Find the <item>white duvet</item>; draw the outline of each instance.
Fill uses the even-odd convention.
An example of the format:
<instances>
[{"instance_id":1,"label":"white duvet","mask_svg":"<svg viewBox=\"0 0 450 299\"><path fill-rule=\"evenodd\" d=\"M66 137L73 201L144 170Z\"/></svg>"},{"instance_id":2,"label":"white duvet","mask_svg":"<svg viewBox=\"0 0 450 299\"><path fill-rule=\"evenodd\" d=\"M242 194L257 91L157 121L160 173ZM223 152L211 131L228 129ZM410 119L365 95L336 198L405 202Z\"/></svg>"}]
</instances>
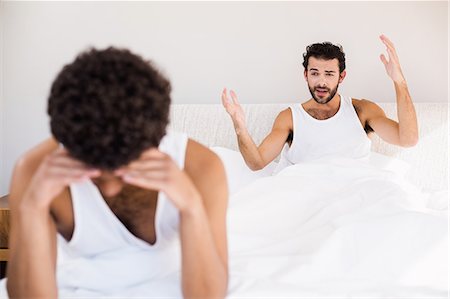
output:
<instances>
[{"instance_id":1,"label":"white duvet","mask_svg":"<svg viewBox=\"0 0 450 299\"><path fill-rule=\"evenodd\" d=\"M229 261L230 277L229 298L311 298L322 297L359 298L363 297L380 298L448 297L448 251L447 192L435 193L423 193L404 180L392 159L384 158L376 161L334 160L290 166L274 176L257 178L231 196L228 215ZM85 272L92 272L76 289L60 288L60 298L134 297L147 298L177 298L181 296L179 272L149 280L117 291L111 283L117 275L126 277L125 266L100 277L93 274L99 269L98 264L105 261L81 261ZM121 263L132 264L134 255L120 254ZM0 298L6 298L3 279L0 283ZM117 264L116 256L107 264L110 268ZM92 283L102 289L92 291Z\"/></svg>"},{"instance_id":2,"label":"white duvet","mask_svg":"<svg viewBox=\"0 0 450 299\"><path fill-rule=\"evenodd\" d=\"M300 164L288 167L275 176L258 179L232 196L229 211L228 225L231 275L229 298L260 297L300 297L304 298L321 297L343 297L350 298L371 297L448 297L448 251L447 192L431 194L422 193L404 180L400 174L366 161L336 159L329 161Z\"/></svg>"}]
</instances>

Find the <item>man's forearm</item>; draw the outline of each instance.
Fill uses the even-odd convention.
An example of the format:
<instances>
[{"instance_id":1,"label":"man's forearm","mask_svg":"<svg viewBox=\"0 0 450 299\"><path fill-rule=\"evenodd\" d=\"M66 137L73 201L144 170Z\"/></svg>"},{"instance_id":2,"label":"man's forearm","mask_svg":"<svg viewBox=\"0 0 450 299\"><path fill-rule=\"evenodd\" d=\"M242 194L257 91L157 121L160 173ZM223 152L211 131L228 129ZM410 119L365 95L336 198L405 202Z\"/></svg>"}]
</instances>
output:
<instances>
[{"instance_id":1,"label":"man's forearm","mask_svg":"<svg viewBox=\"0 0 450 299\"><path fill-rule=\"evenodd\" d=\"M397 103L397 112L399 123L399 137L401 145L406 146L412 146L416 144L418 140L418 130L417 119L415 109L409 93L407 85L405 81L400 82L394 82L395 89L396 93Z\"/></svg>"},{"instance_id":2,"label":"man's forearm","mask_svg":"<svg viewBox=\"0 0 450 299\"><path fill-rule=\"evenodd\" d=\"M237 136L239 149L248 167L252 170L260 170L265 166L257 146L250 135L247 129L236 129L236 134Z\"/></svg>"},{"instance_id":3,"label":"man's forearm","mask_svg":"<svg viewBox=\"0 0 450 299\"><path fill-rule=\"evenodd\" d=\"M185 298L224 298L226 294L228 282L228 271L227 267L220 257L217 247L214 242L206 213L200 200L195 206L191 206L189 211L180 212L180 226L182 254L182 280L183 294Z\"/></svg>"},{"instance_id":4,"label":"man's forearm","mask_svg":"<svg viewBox=\"0 0 450 299\"><path fill-rule=\"evenodd\" d=\"M15 229L17 233L14 248L12 247L11 258L8 264L8 291L10 298L57 298L57 291L55 274L56 252L55 237L51 235L56 233L53 222L48 211L41 210L28 206L24 206L19 209L18 221L15 222L17 226Z\"/></svg>"}]
</instances>

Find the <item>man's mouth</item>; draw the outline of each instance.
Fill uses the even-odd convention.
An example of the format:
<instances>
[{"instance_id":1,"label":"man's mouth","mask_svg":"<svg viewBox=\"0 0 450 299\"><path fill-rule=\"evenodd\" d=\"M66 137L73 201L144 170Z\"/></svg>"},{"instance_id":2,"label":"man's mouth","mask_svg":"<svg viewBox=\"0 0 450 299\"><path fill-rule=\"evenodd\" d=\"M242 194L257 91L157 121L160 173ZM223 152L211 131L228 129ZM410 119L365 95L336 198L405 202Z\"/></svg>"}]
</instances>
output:
<instances>
[{"instance_id":1,"label":"man's mouth","mask_svg":"<svg viewBox=\"0 0 450 299\"><path fill-rule=\"evenodd\" d=\"M324 95L328 92L330 91L326 88L315 88L315 91L320 95Z\"/></svg>"}]
</instances>

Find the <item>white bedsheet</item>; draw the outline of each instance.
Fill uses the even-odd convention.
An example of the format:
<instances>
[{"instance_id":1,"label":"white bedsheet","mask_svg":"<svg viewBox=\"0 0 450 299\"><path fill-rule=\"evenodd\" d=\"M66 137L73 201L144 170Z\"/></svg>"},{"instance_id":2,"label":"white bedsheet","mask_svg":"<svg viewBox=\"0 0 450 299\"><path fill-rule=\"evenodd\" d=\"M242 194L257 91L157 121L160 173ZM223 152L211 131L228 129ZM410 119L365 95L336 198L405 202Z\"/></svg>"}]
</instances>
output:
<instances>
[{"instance_id":1,"label":"white bedsheet","mask_svg":"<svg viewBox=\"0 0 450 299\"><path fill-rule=\"evenodd\" d=\"M329 297L359 298L363 297L382 298L448 297L448 239L447 204L448 192L430 194L422 193L403 179L404 167L399 167L392 161L377 157L372 163L350 160L338 160L296 165L284 169L276 176L257 179L241 189L230 198L228 221L230 276L229 298L306 298ZM93 291L91 286L80 285L75 289L65 288L60 290L61 298L135 297L146 298L177 298L181 296L179 273L134 285L120 291L106 287L111 280L107 275L90 281L91 285L105 285L106 290ZM96 271L99 262L84 261L84 271ZM6 298L3 279L0 283L0 298ZM117 255L108 266L117 265ZM115 273L111 270L110 275L127 275L123 272ZM121 258L134 258L129 255L120 255Z\"/></svg>"},{"instance_id":2,"label":"white bedsheet","mask_svg":"<svg viewBox=\"0 0 450 299\"><path fill-rule=\"evenodd\" d=\"M336 160L295 165L285 169L275 176L259 179L231 197L228 222L231 278L228 298L257 297L348 297L448 297L448 250L447 193L424 194L402 179L399 173L383 170L364 161Z\"/></svg>"}]
</instances>

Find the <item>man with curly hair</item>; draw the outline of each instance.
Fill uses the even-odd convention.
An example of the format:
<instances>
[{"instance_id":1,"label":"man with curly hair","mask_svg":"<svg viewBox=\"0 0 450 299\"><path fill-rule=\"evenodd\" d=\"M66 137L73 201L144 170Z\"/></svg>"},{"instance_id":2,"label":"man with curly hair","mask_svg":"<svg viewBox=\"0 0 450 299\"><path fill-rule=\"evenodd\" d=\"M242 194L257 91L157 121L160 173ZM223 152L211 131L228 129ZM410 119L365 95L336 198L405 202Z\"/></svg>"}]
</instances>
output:
<instances>
[{"instance_id":1,"label":"man with curly hair","mask_svg":"<svg viewBox=\"0 0 450 299\"><path fill-rule=\"evenodd\" d=\"M10 298L53 298L69 296L168 296L162 281L179 281L178 295L188 298L222 298L226 295L228 276L226 230L227 185L223 166L219 158L207 148L179 133L166 132L169 116L171 86L169 82L153 65L127 50L110 48L103 50L92 49L81 54L74 61L63 68L53 83L48 102L48 108L52 137L25 153L15 165L9 197L11 211L10 256L7 275L7 288Z\"/></svg>"},{"instance_id":2,"label":"man with curly hair","mask_svg":"<svg viewBox=\"0 0 450 299\"><path fill-rule=\"evenodd\" d=\"M387 74L392 80L396 91L398 122L388 118L380 107L372 101L343 96L338 93L339 84L343 82L346 75L345 66L345 56L341 46L336 45L326 42L309 45L303 55L304 76L311 94L312 98L301 104L293 105L279 113L274 122L272 130L259 146L255 144L246 127L245 113L237 100L236 94L231 90L231 101L228 97L226 88L222 93L222 102L226 110L232 119L238 140L239 148L246 163L251 170L258 170L263 168L272 161L281 153L281 158L276 171L290 165L332 157L363 158L369 156L371 144L369 134L376 133L380 138L389 143L405 147L414 146L418 140L418 128L415 110L408 89L407 84L402 72L397 54L393 44L386 36L381 35L380 39L386 47L389 60L382 54L380 58L386 69Z\"/></svg>"}]
</instances>

